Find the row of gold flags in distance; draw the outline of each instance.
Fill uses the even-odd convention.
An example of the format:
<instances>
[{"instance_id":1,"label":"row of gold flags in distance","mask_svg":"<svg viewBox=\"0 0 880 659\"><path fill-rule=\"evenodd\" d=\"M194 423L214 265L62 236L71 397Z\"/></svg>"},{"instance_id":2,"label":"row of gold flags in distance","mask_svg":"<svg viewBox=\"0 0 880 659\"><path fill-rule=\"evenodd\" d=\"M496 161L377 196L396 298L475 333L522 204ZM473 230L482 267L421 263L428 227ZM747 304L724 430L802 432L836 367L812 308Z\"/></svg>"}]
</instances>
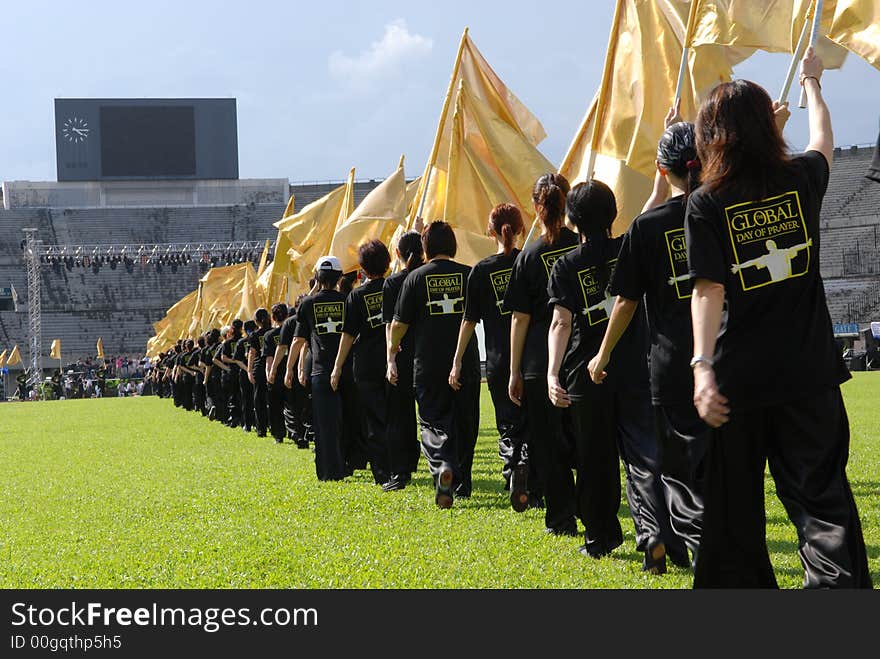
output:
<instances>
[{"instance_id":1,"label":"row of gold flags in distance","mask_svg":"<svg viewBox=\"0 0 880 659\"><path fill-rule=\"evenodd\" d=\"M353 168L344 184L296 213L293 196L278 223L274 257L268 267L266 249L256 272L250 263L211 269L199 282L199 288L178 301L154 327L156 334L148 343L148 355L154 356L184 338L230 322L234 318L251 318L256 308L294 299L305 290L316 260L325 253L338 256L347 272L357 268L357 245L376 237L390 244L420 216L427 220L444 219L454 227L459 245L457 260L471 265L493 252L495 243L485 236L488 213L499 202L515 203L527 216L532 210L530 195L535 179L548 171L559 171L574 185L592 175L610 185L617 196L619 212L614 228L616 235L624 232L651 192L656 145L662 132L664 116L679 91L682 116L692 119L704 95L720 82L732 79L732 67L758 50L796 54L799 36L815 10L815 0L617 0L601 84L559 168L555 167L536 148L546 136L543 126L496 74L464 30L429 158L422 176L406 184L403 156L395 170L355 208ZM876 0L824 0L817 48L827 68L839 68L850 51L880 69L880 3ZM682 89L677 89L678 70L684 60L687 70Z\"/></svg>"}]
</instances>

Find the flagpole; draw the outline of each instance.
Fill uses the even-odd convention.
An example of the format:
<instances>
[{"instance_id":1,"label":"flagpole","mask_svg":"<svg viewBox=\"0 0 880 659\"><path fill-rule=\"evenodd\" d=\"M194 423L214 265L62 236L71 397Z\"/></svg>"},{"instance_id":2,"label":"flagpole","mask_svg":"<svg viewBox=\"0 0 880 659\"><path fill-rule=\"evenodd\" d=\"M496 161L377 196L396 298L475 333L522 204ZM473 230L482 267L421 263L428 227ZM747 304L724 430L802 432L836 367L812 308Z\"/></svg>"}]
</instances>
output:
<instances>
[{"instance_id":1,"label":"flagpole","mask_svg":"<svg viewBox=\"0 0 880 659\"><path fill-rule=\"evenodd\" d=\"M470 28L466 27L461 38L449 84L442 108L432 149L422 181L421 187L422 191L416 213L410 217L407 223L407 231L411 227L416 217L420 217L423 212L426 200L428 188L431 178L431 173L438 154L442 133L455 87L455 82L459 71L464 48L468 38Z\"/></svg>"},{"instance_id":2,"label":"flagpole","mask_svg":"<svg viewBox=\"0 0 880 659\"><path fill-rule=\"evenodd\" d=\"M798 63L803 54L803 48L811 18L813 17L813 5L809 4L807 10L803 27L796 48L792 54L792 57L781 92L778 98L778 104L782 105L788 98L793 81L797 68Z\"/></svg>"},{"instance_id":3,"label":"flagpole","mask_svg":"<svg viewBox=\"0 0 880 659\"><path fill-rule=\"evenodd\" d=\"M680 99L685 77L687 70L687 65L693 39L693 35L696 25L696 20L701 0L692 0L686 30L681 60L673 106L677 104Z\"/></svg>"},{"instance_id":4,"label":"flagpole","mask_svg":"<svg viewBox=\"0 0 880 659\"><path fill-rule=\"evenodd\" d=\"M814 47L818 39L821 25L821 20L823 9L823 0L816 0L814 8L813 22L809 46ZM807 107L807 99L805 90L802 88L799 101L799 107L803 109Z\"/></svg>"}]
</instances>

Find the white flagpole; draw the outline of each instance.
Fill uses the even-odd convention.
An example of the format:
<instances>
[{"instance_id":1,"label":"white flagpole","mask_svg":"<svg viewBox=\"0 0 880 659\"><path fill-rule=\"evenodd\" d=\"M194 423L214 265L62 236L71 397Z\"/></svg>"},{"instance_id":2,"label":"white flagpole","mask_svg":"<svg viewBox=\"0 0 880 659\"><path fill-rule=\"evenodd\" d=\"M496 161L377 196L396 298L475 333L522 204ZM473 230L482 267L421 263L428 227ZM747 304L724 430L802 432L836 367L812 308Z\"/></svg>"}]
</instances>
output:
<instances>
[{"instance_id":1,"label":"white flagpole","mask_svg":"<svg viewBox=\"0 0 880 659\"><path fill-rule=\"evenodd\" d=\"M797 70L798 63L803 55L803 49L811 16L809 6L796 49L793 53L792 57L781 92L777 100L780 105L784 103L788 98L795 74Z\"/></svg>"},{"instance_id":2,"label":"white flagpole","mask_svg":"<svg viewBox=\"0 0 880 659\"><path fill-rule=\"evenodd\" d=\"M816 0L810 41L808 46L814 47L819 37L819 32L821 25L821 20L823 9L823 0ZM799 107L803 109L807 107L807 100L805 91L802 88L799 101Z\"/></svg>"}]
</instances>

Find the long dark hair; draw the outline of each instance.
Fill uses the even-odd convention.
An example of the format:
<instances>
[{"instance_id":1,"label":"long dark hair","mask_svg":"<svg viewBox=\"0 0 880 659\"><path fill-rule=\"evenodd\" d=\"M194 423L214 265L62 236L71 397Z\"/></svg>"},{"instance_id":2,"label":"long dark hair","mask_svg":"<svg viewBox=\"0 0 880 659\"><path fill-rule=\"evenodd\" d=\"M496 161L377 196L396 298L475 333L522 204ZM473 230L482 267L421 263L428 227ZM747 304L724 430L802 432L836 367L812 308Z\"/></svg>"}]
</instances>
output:
<instances>
[{"instance_id":1,"label":"long dark hair","mask_svg":"<svg viewBox=\"0 0 880 659\"><path fill-rule=\"evenodd\" d=\"M657 152L657 164L668 172L685 181L685 200L700 184L701 163L697 155L695 143L695 128L693 123L679 122L668 127L659 140Z\"/></svg>"},{"instance_id":2,"label":"long dark hair","mask_svg":"<svg viewBox=\"0 0 880 659\"><path fill-rule=\"evenodd\" d=\"M560 174L552 173L543 174L536 182L532 194L532 200L538 212L538 217L545 229L546 241L551 245L555 244L564 225L566 198L571 186L566 178Z\"/></svg>"},{"instance_id":3,"label":"long dark hair","mask_svg":"<svg viewBox=\"0 0 880 659\"><path fill-rule=\"evenodd\" d=\"M610 279L611 269L608 264L609 260L614 257L611 240L611 227L617 215L616 199L612 190L603 182L593 179L577 184L566 196L566 211L569 218L579 231L582 242L588 243L596 249L601 260L597 275L602 291L606 289Z\"/></svg>"},{"instance_id":4,"label":"long dark hair","mask_svg":"<svg viewBox=\"0 0 880 659\"><path fill-rule=\"evenodd\" d=\"M415 231L410 231L402 235L398 242L397 249L398 250L407 270L412 270L419 267L424 264L424 259L421 235Z\"/></svg>"},{"instance_id":5,"label":"long dark hair","mask_svg":"<svg viewBox=\"0 0 880 659\"><path fill-rule=\"evenodd\" d=\"M783 137L775 121L771 99L763 88L751 81L738 80L718 85L710 92L699 111L696 123L696 151L702 163L702 185L710 192L725 190L747 199L763 199L786 178L790 162Z\"/></svg>"}]
</instances>

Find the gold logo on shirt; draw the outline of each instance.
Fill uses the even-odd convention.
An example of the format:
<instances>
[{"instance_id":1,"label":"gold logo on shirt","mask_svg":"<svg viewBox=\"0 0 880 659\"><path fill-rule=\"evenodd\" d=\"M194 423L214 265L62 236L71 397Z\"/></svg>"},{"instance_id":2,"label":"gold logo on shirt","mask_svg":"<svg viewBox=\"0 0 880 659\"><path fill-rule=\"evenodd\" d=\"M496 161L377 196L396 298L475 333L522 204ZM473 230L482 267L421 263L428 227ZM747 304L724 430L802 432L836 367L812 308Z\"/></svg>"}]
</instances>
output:
<instances>
[{"instance_id":1,"label":"gold logo on shirt","mask_svg":"<svg viewBox=\"0 0 880 659\"><path fill-rule=\"evenodd\" d=\"M689 274L687 249L684 228L668 230L664 233L670 265L670 276L668 280L668 284L675 287L677 299L688 299L692 297L692 282Z\"/></svg>"}]
</instances>

